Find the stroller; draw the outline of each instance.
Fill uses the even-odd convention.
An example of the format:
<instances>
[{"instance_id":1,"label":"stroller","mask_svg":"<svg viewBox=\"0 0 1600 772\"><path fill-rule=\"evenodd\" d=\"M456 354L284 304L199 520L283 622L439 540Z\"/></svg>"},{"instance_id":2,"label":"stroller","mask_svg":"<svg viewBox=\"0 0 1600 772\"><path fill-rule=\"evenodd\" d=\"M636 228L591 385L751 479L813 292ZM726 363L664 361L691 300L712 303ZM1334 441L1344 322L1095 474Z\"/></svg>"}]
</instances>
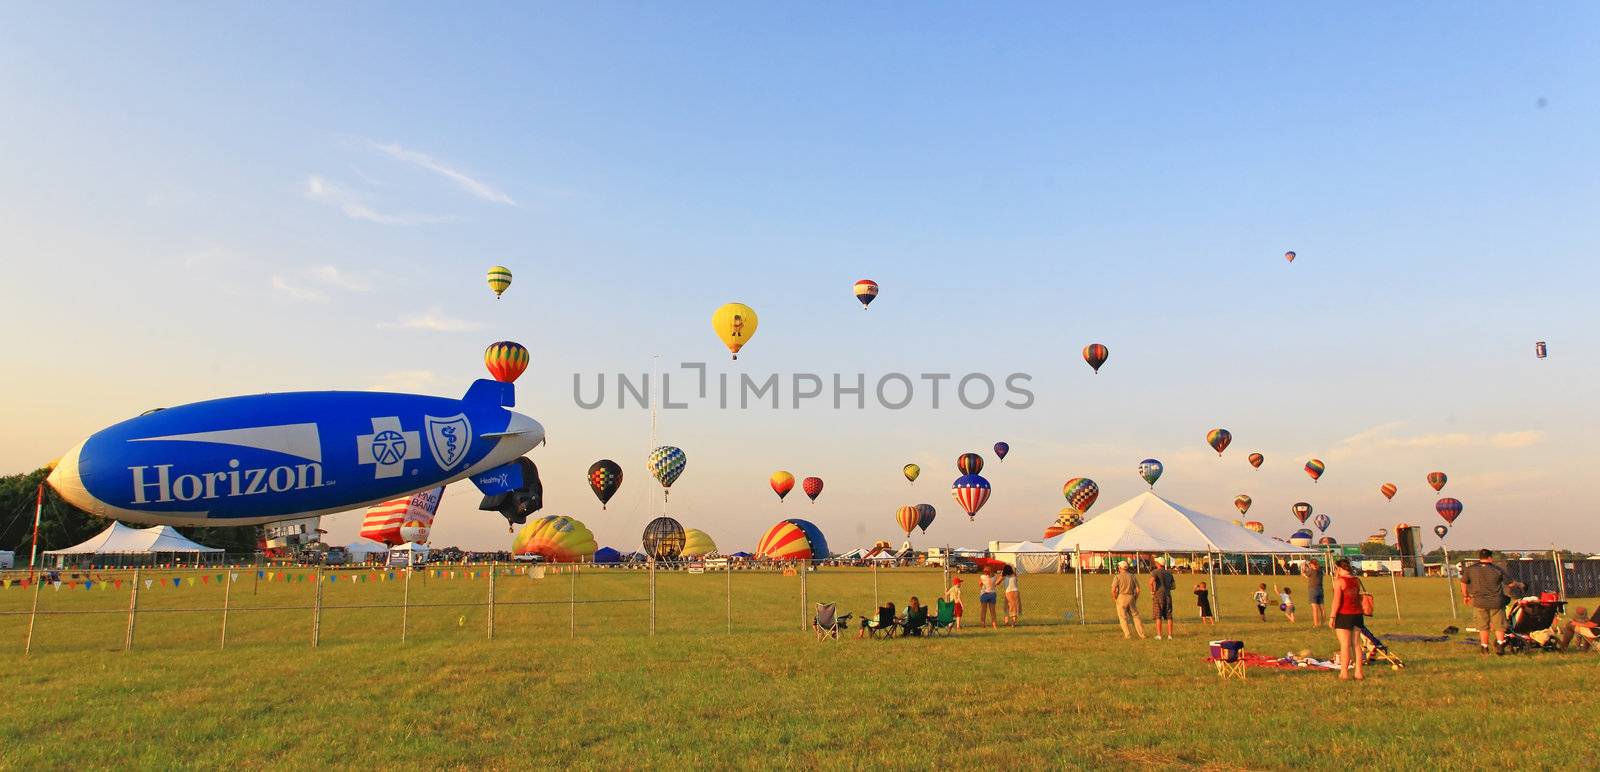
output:
<instances>
[{"instance_id":1,"label":"stroller","mask_svg":"<svg viewBox=\"0 0 1600 772\"><path fill-rule=\"evenodd\" d=\"M1385 643L1363 625L1356 628L1362 634L1358 642L1361 656L1366 664L1375 664L1379 661L1387 662L1393 670L1399 670L1405 667L1404 661L1390 650Z\"/></svg>"},{"instance_id":2,"label":"stroller","mask_svg":"<svg viewBox=\"0 0 1600 772\"><path fill-rule=\"evenodd\" d=\"M1513 600L1507 611L1507 632L1501 647L1502 652L1522 652L1536 650L1553 651L1559 649L1559 634L1554 630L1558 617L1565 611L1565 603L1553 592L1540 592L1540 594Z\"/></svg>"}]
</instances>

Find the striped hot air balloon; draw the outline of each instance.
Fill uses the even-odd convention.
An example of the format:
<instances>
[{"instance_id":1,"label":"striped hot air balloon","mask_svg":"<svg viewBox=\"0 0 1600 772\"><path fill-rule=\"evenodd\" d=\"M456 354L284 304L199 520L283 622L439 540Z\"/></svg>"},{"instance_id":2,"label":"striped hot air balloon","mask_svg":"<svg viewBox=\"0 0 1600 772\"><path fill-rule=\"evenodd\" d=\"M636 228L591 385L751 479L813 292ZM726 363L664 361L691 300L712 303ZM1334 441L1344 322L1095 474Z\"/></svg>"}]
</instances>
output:
<instances>
[{"instance_id":1,"label":"striped hot air balloon","mask_svg":"<svg viewBox=\"0 0 1600 772\"><path fill-rule=\"evenodd\" d=\"M819 529L807 521L796 518L790 518L781 521L768 530L758 543L755 554L757 558L777 560L806 560L823 559L829 556L825 539Z\"/></svg>"},{"instance_id":2,"label":"striped hot air balloon","mask_svg":"<svg viewBox=\"0 0 1600 772\"><path fill-rule=\"evenodd\" d=\"M517 534L511 550L514 555L540 555L548 562L566 563L583 561L591 558L598 547L592 532L581 522L571 517L562 515L546 515L528 521Z\"/></svg>"},{"instance_id":3,"label":"striped hot air balloon","mask_svg":"<svg viewBox=\"0 0 1600 772\"><path fill-rule=\"evenodd\" d=\"M1224 428L1217 428L1207 432L1206 442L1217 452L1220 457L1231 442L1232 437L1230 431Z\"/></svg>"},{"instance_id":4,"label":"striped hot air balloon","mask_svg":"<svg viewBox=\"0 0 1600 772\"><path fill-rule=\"evenodd\" d=\"M822 491L824 486L824 482L821 478L812 476L804 478L802 482L802 489L806 496L814 503Z\"/></svg>"},{"instance_id":5,"label":"striped hot air balloon","mask_svg":"<svg viewBox=\"0 0 1600 772\"><path fill-rule=\"evenodd\" d=\"M969 516L969 520L974 519L977 512L984 506L991 494L991 486L987 480L975 473L970 473L957 478L952 485L952 494L956 502Z\"/></svg>"},{"instance_id":6,"label":"striped hot air balloon","mask_svg":"<svg viewBox=\"0 0 1600 772\"><path fill-rule=\"evenodd\" d=\"M360 532L362 538L393 546L414 540L406 538L401 531L409 524L427 529L431 526L444 490L442 486L387 501L369 508L365 514Z\"/></svg>"},{"instance_id":7,"label":"striped hot air balloon","mask_svg":"<svg viewBox=\"0 0 1600 772\"><path fill-rule=\"evenodd\" d=\"M530 355L527 349L519 343L508 341L502 341L491 344L485 351L484 359L486 367L493 378L497 381L509 383L514 382L526 369L530 362Z\"/></svg>"},{"instance_id":8,"label":"striped hot air balloon","mask_svg":"<svg viewBox=\"0 0 1600 772\"><path fill-rule=\"evenodd\" d=\"M1458 499L1447 497L1439 499L1436 503L1436 511L1440 517L1444 519L1447 524L1453 525L1454 521L1458 518L1464 509L1464 505Z\"/></svg>"},{"instance_id":9,"label":"striped hot air balloon","mask_svg":"<svg viewBox=\"0 0 1600 772\"><path fill-rule=\"evenodd\" d=\"M1304 468L1306 473L1314 482L1318 481L1320 477L1324 473L1326 466L1321 460L1313 458L1306 463Z\"/></svg>"},{"instance_id":10,"label":"striped hot air balloon","mask_svg":"<svg viewBox=\"0 0 1600 772\"><path fill-rule=\"evenodd\" d=\"M877 283L870 279L861 279L856 282L854 286L854 294L865 310L879 294L879 287Z\"/></svg>"},{"instance_id":11,"label":"striped hot air balloon","mask_svg":"<svg viewBox=\"0 0 1600 772\"><path fill-rule=\"evenodd\" d=\"M793 488L795 484L795 479L793 475L786 471L780 470L772 474L769 480L769 484L780 500L781 502Z\"/></svg>"},{"instance_id":12,"label":"striped hot air balloon","mask_svg":"<svg viewBox=\"0 0 1600 772\"><path fill-rule=\"evenodd\" d=\"M487 273L487 282L497 299L508 289L512 282L512 273L507 267L497 265L491 267Z\"/></svg>"},{"instance_id":13,"label":"striped hot air balloon","mask_svg":"<svg viewBox=\"0 0 1600 772\"><path fill-rule=\"evenodd\" d=\"M980 454L972 452L962 453L958 458L956 465L959 472L964 475L971 475L980 474L984 466L984 462L983 458Z\"/></svg>"},{"instance_id":14,"label":"striped hot air balloon","mask_svg":"<svg viewBox=\"0 0 1600 772\"><path fill-rule=\"evenodd\" d=\"M1388 500L1392 500L1398 490L1397 486L1392 483L1385 483L1380 486L1380 492Z\"/></svg>"},{"instance_id":15,"label":"striped hot air balloon","mask_svg":"<svg viewBox=\"0 0 1600 772\"><path fill-rule=\"evenodd\" d=\"M1248 530L1258 533L1264 533L1264 524L1258 521L1247 521L1243 523L1243 527Z\"/></svg>"},{"instance_id":16,"label":"striped hot air balloon","mask_svg":"<svg viewBox=\"0 0 1600 772\"><path fill-rule=\"evenodd\" d=\"M1084 347L1082 354L1084 359L1093 369L1096 374L1100 368L1107 360L1109 356L1109 350L1107 346L1099 343L1093 343Z\"/></svg>"},{"instance_id":17,"label":"striped hot air balloon","mask_svg":"<svg viewBox=\"0 0 1600 772\"><path fill-rule=\"evenodd\" d=\"M1264 455L1258 452L1252 452L1247 458L1248 461L1253 468L1258 469L1260 468L1264 461Z\"/></svg>"},{"instance_id":18,"label":"striped hot air balloon","mask_svg":"<svg viewBox=\"0 0 1600 772\"><path fill-rule=\"evenodd\" d=\"M919 523L919 517L916 506L900 506L896 513L896 521L908 538L914 529L916 529Z\"/></svg>"},{"instance_id":19,"label":"striped hot air balloon","mask_svg":"<svg viewBox=\"0 0 1600 772\"><path fill-rule=\"evenodd\" d=\"M1063 487L1063 494L1069 506L1080 514L1086 513L1096 502L1100 491L1097 485L1092 479L1078 477L1068 480Z\"/></svg>"},{"instance_id":20,"label":"striped hot air balloon","mask_svg":"<svg viewBox=\"0 0 1600 772\"><path fill-rule=\"evenodd\" d=\"M1448 480L1446 473L1436 471L1428 474L1426 478L1427 482L1431 488L1437 492L1441 492Z\"/></svg>"}]
</instances>

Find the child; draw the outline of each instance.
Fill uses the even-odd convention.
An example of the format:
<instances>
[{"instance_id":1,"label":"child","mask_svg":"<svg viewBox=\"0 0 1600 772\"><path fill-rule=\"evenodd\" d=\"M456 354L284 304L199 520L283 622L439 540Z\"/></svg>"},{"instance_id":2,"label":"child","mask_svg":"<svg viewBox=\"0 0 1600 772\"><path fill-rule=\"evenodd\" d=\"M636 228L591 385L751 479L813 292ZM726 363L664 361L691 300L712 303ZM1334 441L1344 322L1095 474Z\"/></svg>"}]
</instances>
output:
<instances>
[{"instance_id":1,"label":"child","mask_svg":"<svg viewBox=\"0 0 1600 772\"><path fill-rule=\"evenodd\" d=\"M1254 592L1253 597L1257 607L1260 621L1265 623L1266 619L1265 614L1268 600L1267 587L1266 583L1260 583L1257 591Z\"/></svg>"},{"instance_id":2,"label":"child","mask_svg":"<svg viewBox=\"0 0 1600 772\"><path fill-rule=\"evenodd\" d=\"M998 614L997 609L997 583L996 578L991 569L985 568L979 578L980 582L980 628L985 625L997 629Z\"/></svg>"},{"instance_id":3,"label":"child","mask_svg":"<svg viewBox=\"0 0 1600 772\"><path fill-rule=\"evenodd\" d=\"M1296 621L1295 610L1289 587L1282 587L1278 589L1280 601L1280 610L1286 615L1287 621L1292 623Z\"/></svg>"},{"instance_id":4,"label":"child","mask_svg":"<svg viewBox=\"0 0 1600 772\"><path fill-rule=\"evenodd\" d=\"M953 611L954 617L954 630L960 630L963 610L961 599L961 580L958 576L951 579L951 585L944 594L944 598L952 603L954 607Z\"/></svg>"},{"instance_id":5,"label":"child","mask_svg":"<svg viewBox=\"0 0 1600 772\"><path fill-rule=\"evenodd\" d=\"M1194 591L1197 601L1202 622L1208 624L1214 624L1215 622L1210 603L1208 583L1201 581L1195 586Z\"/></svg>"}]
</instances>

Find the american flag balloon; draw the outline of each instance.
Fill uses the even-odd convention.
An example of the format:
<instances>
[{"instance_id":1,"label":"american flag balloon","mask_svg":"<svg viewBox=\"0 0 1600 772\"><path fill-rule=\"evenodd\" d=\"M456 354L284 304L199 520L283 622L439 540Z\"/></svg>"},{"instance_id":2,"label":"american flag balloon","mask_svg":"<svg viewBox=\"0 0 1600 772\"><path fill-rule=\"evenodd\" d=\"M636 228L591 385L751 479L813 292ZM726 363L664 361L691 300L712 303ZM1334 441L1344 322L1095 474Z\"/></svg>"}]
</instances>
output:
<instances>
[{"instance_id":1,"label":"american flag balloon","mask_svg":"<svg viewBox=\"0 0 1600 772\"><path fill-rule=\"evenodd\" d=\"M969 519L975 519L975 514L984 506L991 494L991 487L988 481L977 474L965 474L954 481L952 489L952 495L960 507L969 515Z\"/></svg>"}]
</instances>

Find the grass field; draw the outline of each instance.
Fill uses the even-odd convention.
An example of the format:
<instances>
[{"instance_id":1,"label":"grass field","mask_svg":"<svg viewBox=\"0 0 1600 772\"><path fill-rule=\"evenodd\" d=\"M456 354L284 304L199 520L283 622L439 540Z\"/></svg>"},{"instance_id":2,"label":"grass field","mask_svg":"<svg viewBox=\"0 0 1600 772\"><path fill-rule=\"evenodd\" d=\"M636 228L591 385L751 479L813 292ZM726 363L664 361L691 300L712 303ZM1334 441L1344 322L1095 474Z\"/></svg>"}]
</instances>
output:
<instances>
[{"instance_id":1,"label":"grass field","mask_svg":"<svg viewBox=\"0 0 1600 772\"><path fill-rule=\"evenodd\" d=\"M1332 631L1281 621L1257 622L1248 598L1257 578L1221 578L1218 625L1204 629L1194 621L1186 577L1179 575L1178 641L1124 640L1114 622L1106 577L1086 577L1088 626L1063 616L1076 608L1070 576L1023 577L1024 625L1016 630L969 630L950 638L817 643L801 625L800 578L740 571L732 577L733 633L729 633L727 575L659 572L656 636L650 630L649 595L647 572L587 569L578 575L497 576L494 640L486 639L487 608L437 605L410 609L407 642L400 642L401 610L331 607L401 602L401 582L324 583L320 647L310 647L314 583L257 583L246 569L232 591L227 647L219 649L221 613L161 609L221 608L223 588L214 583L172 588L166 574L141 595L135 649L122 652L129 590L44 589L41 610L113 612L40 617L31 656L22 656L27 616L0 616L0 655L5 663L6 720L0 723L0 767L320 766L495 768L540 766L1081 767L1126 763L1241 768L1559 766L1592 751L1600 654L1545 654L1497 658L1456 643L1394 643L1410 667L1401 672L1374 668L1365 683L1341 683L1329 672L1251 670L1247 681L1221 682L1204 659L1206 640L1237 636L1255 652L1333 651ZM1388 579L1368 582L1377 599L1376 633L1435 633L1452 622L1443 579L1399 580L1400 620ZM859 615L875 605L871 571L826 568L806 578L810 601L832 600ZM489 579L414 579L410 599L413 604L482 603ZM877 592L900 605L913 593L928 602L941 591L938 570L880 571ZM32 590L0 589L0 611L27 610ZM269 605L305 605L293 610L248 610Z\"/></svg>"}]
</instances>

